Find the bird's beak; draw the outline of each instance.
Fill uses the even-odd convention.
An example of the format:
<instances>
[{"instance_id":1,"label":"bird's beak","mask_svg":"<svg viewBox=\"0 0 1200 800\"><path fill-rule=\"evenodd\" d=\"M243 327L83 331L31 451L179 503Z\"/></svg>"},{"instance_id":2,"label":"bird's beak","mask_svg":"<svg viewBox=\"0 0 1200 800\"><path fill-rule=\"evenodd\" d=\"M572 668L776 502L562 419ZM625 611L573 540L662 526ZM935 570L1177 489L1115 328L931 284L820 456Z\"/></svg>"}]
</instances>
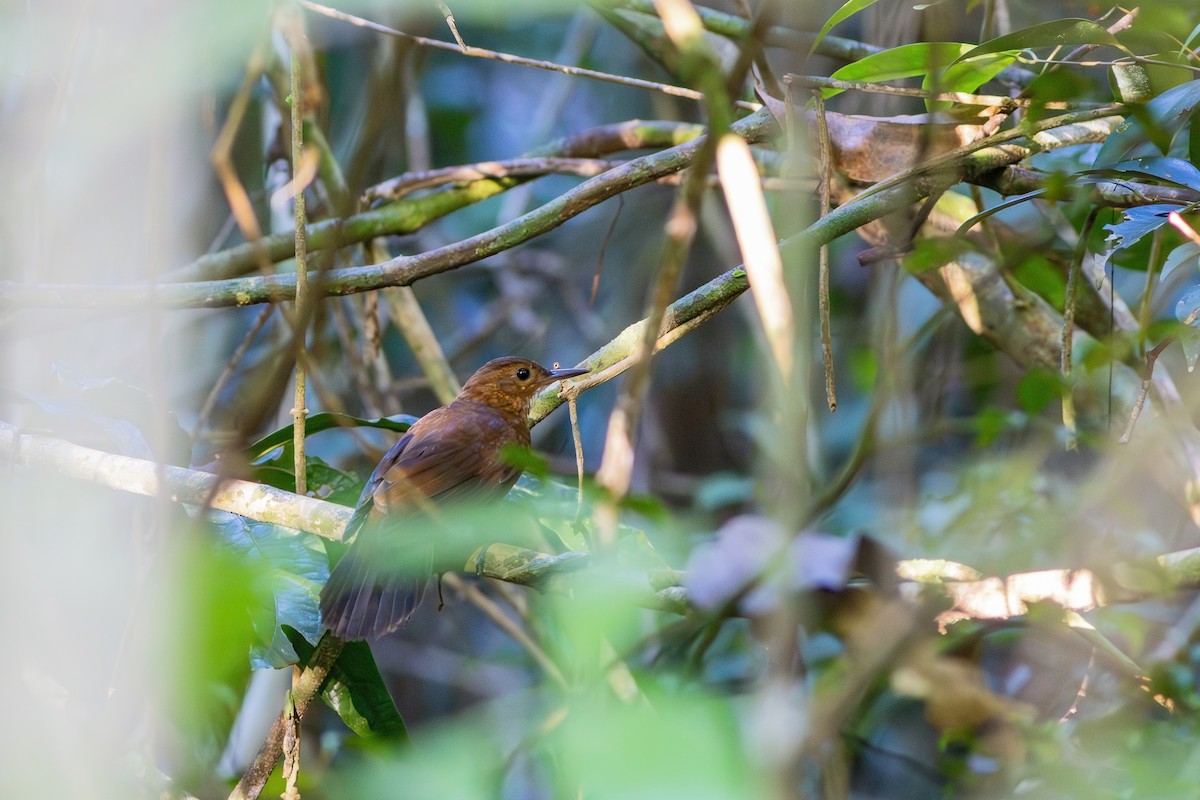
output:
<instances>
[{"instance_id":1,"label":"bird's beak","mask_svg":"<svg viewBox=\"0 0 1200 800\"><path fill-rule=\"evenodd\" d=\"M557 369L551 370L547 380L551 382L579 376L586 374L591 370L584 368L570 368L568 369Z\"/></svg>"}]
</instances>

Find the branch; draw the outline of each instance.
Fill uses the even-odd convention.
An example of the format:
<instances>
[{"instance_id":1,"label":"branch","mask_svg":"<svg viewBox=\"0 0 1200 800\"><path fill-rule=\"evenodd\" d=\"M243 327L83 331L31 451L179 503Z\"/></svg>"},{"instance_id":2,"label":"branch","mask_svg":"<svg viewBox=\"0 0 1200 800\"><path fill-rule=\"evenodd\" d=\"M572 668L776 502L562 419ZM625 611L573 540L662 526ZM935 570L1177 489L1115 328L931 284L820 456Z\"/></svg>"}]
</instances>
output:
<instances>
[{"instance_id":1,"label":"branch","mask_svg":"<svg viewBox=\"0 0 1200 800\"><path fill-rule=\"evenodd\" d=\"M213 474L95 450L63 440L31 434L5 422L0 422L0 453L18 467L52 469L61 476L79 479L111 488L151 497L166 496L176 503L211 507L337 540L352 513L351 509L248 481L221 478Z\"/></svg>"},{"instance_id":2,"label":"branch","mask_svg":"<svg viewBox=\"0 0 1200 800\"><path fill-rule=\"evenodd\" d=\"M326 271L321 277L319 288L325 295L345 295L392 286L402 286L486 258L545 233L607 198L688 167L705 141L701 138L632 161L589 180L515 220L459 242L416 255L398 257L382 264ZM294 299L296 275L253 276L219 281L120 287L0 284L0 306L95 308L99 307L135 307L158 303L177 308L237 306ZM852 203L866 202L869 197L893 189L910 192L914 183L976 180L988 172L1017 163L1031 154L1102 137L1111 132L1111 122L1098 119L1116 115L1115 107L1071 113L1035 124L1028 131L1013 129L942 154L921 165L876 184ZM765 109L734 124L733 130L751 142L761 141L774 129L770 114ZM344 243L361 236L362 214L345 221L338 240ZM813 242L815 247L853 229L830 230L830 237ZM331 223L319 223L317 237L332 236ZM385 233L374 229L367 238ZM450 193L435 193L428 198L437 198ZM310 240L310 248L320 247Z\"/></svg>"},{"instance_id":3,"label":"branch","mask_svg":"<svg viewBox=\"0 0 1200 800\"><path fill-rule=\"evenodd\" d=\"M452 52L464 56L482 58L522 66L530 67L627 86L651 90L674 96L700 101L706 99L702 92L683 87L584 68L550 62L472 46L464 46L400 31L360 17L307 0L301 0L301 5L310 11L369 30L402 39L424 47ZM756 104L739 102L739 106L753 110L758 109Z\"/></svg>"},{"instance_id":4,"label":"branch","mask_svg":"<svg viewBox=\"0 0 1200 800\"><path fill-rule=\"evenodd\" d=\"M425 278L492 256L555 228L606 199L690 166L704 142L704 137L629 162L592 179L512 221L475 236L421 254L399 257L378 265L331 270L314 279L314 290L329 295L345 295L392 286L406 286ZM97 308L102 307L128 308L156 304L179 308L239 306L294 299L296 280L295 274L250 277L217 281L120 287L0 284L0 306ZM771 115L765 109L735 123L732 129L752 143L763 140L776 129ZM346 229L357 218L351 218L342 229L340 242L347 242L363 233L357 230L351 235ZM386 232L373 230L366 239ZM320 247L310 240L310 248Z\"/></svg>"},{"instance_id":5,"label":"branch","mask_svg":"<svg viewBox=\"0 0 1200 800\"><path fill-rule=\"evenodd\" d=\"M488 198L531 177L510 175L511 182L498 181L498 176L481 177L465 185L388 205L345 218L309 224L307 233L309 249L315 251L347 244L359 243L380 235L400 235L412 232L456 210ZM705 130L699 124L668 121L635 120L598 126L547 143L526 154L530 158L573 158L594 157L631 149L670 147L702 135ZM260 246L270 261L277 262L291 258L291 235L285 234L264 237L256 241L206 255L163 277L165 282L178 282L232 278L254 271ZM382 195L389 181L374 188Z\"/></svg>"}]
</instances>

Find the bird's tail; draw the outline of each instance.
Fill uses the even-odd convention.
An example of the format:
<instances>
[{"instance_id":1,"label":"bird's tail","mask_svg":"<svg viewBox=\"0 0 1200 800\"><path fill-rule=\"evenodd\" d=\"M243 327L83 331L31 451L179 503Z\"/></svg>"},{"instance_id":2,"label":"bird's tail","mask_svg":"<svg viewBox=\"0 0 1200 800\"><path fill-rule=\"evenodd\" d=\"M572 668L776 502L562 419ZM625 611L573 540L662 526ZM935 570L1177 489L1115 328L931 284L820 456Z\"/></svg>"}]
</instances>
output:
<instances>
[{"instance_id":1,"label":"bird's tail","mask_svg":"<svg viewBox=\"0 0 1200 800\"><path fill-rule=\"evenodd\" d=\"M421 601L429 578L409 575L397 575L371 553L352 546L333 569L320 594L320 606L323 627L344 640L375 639L393 631L407 622Z\"/></svg>"}]
</instances>

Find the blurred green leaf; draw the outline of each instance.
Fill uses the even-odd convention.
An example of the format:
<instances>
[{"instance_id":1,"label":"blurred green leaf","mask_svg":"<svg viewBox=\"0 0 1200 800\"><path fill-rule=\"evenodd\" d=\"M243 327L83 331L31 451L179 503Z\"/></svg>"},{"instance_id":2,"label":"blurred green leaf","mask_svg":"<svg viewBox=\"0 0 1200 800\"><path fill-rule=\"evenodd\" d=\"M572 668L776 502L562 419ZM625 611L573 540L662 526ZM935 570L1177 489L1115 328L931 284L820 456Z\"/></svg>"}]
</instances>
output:
<instances>
[{"instance_id":1,"label":"blurred green leaf","mask_svg":"<svg viewBox=\"0 0 1200 800\"><path fill-rule=\"evenodd\" d=\"M940 69L940 71L927 73L922 83L922 88L931 91L972 93L999 74L1013 63L1015 59L1011 53L999 53L986 56L962 60ZM931 102L926 105L931 109L947 109L955 106L951 102Z\"/></svg>"},{"instance_id":2,"label":"blurred green leaf","mask_svg":"<svg viewBox=\"0 0 1200 800\"><path fill-rule=\"evenodd\" d=\"M251 663L246 654L259 643L256 630L263 607L258 589L260 565L251 563L210 536L196 535L207 531L181 530L171 554L172 565L170 569L172 609L162 619L159 662L165 673L166 705L170 709L172 728L188 746L180 750L176 774L182 777L193 775L200 779L212 773L238 711L242 692L250 677Z\"/></svg>"},{"instance_id":3,"label":"blurred green leaf","mask_svg":"<svg viewBox=\"0 0 1200 800\"><path fill-rule=\"evenodd\" d=\"M994 408L980 410L973 418L973 422L976 432L976 442L980 447L985 447L993 443L1004 433L1013 427L1011 415L1002 409Z\"/></svg>"},{"instance_id":4,"label":"blurred green leaf","mask_svg":"<svg viewBox=\"0 0 1200 800\"><path fill-rule=\"evenodd\" d=\"M555 766L556 797L571 797L582 793L593 800L643 798L682 797L716 800L764 796L763 772L753 769L741 739L739 722L729 705L699 692L683 693L651 692L647 703L623 704L600 697L581 697L573 704L565 721L548 739Z\"/></svg>"},{"instance_id":5,"label":"blurred green leaf","mask_svg":"<svg viewBox=\"0 0 1200 800\"><path fill-rule=\"evenodd\" d=\"M1027 372L1018 383L1016 390L1017 399L1023 411L1031 416L1039 414L1050 405L1059 401L1063 391L1062 379L1060 375L1044 369L1034 369Z\"/></svg>"},{"instance_id":6,"label":"blurred green leaf","mask_svg":"<svg viewBox=\"0 0 1200 800\"><path fill-rule=\"evenodd\" d=\"M912 251L904 255L902 262L906 271L916 273L939 268L956 259L964 253L975 249L973 244L964 237L937 237L917 240L913 245Z\"/></svg>"},{"instance_id":7,"label":"blurred green leaf","mask_svg":"<svg viewBox=\"0 0 1200 800\"><path fill-rule=\"evenodd\" d=\"M515 467L534 478L545 479L549 474L549 467L545 459L540 456L528 447L509 442L501 448L500 457L503 462Z\"/></svg>"},{"instance_id":8,"label":"blurred green leaf","mask_svg":"<svg viewBox=\"0 0 1200 800\"><path fill-rule=\"evenodd\" d=\"M1087 76L1074 70L1056 69L1039 73L1024 89L1025 96L1029 99L1030 105L1020 121L1021 125L1029 125L1065 112L1061 105L1087 99L1096 93L1094 83L1088 80Z\"/></svg>"},{"instance_id":9,"label":"blurred green leaf","mask_svg":"<svg viewBox=\"0 0 1200 800\"><path fill-rule=\"evenodd\" d=\"M841 67L830 76L835 79L851 81L878 82L925 75L945 68L963 53L971 49L971 45L948 42L933 42L903 45L873 54ZM965 67L955 72L945 84L938 83L939 88L946 91L972 91L1004 67L1001 66L989 75L983 77L994 63L973 67ZM824 89L823 94L830 98L842 91L834 89ZM971 85L977 77L978 82Z\"/></svg>"},{"instance_id":10,"label":"blurred green leaf","mask_svg":"<svg viewBox=\"0 0 1200 800\"><path fill-rule=\"evenodd\" d=\"M1014 276L1024 285L1028 287L1044 298L1057 310L1063 310L1066 294L1066 279L1063 268L1051 262L1041 255L1035 253L1023 259L1013 267Z\"/></svg>"},{"instance_id":11,"label":"blurred green leaf","mask_svg":"<svg viewBox=\"0 0 1200 800\"><path fill-rule=\"evenodd\" d=\"M1112 252L1130 247L1147 235L1164 226L1169 224L1168 216L1170 212L1179 210L1179 206L1166 204L1150 204L1121 210L1121 222L1105 225L1104 229L1110 232L1108 239Z\"/></svg>"}]
</instances>

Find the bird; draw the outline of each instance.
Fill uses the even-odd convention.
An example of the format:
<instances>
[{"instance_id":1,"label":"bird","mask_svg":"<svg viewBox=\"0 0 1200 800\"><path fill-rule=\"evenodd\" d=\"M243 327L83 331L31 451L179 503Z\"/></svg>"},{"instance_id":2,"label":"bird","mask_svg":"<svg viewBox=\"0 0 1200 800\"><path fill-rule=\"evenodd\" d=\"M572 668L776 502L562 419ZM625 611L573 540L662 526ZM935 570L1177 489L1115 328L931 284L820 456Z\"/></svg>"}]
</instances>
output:
<instances>
[{"instance_id":1,"label":"bird","mask_svg":"<svg viewBox=\"0 0 1200 800\"><path fill-rule=\"evenodd\" d=\"M522 469L504 458L501 452L509 445L528 447L531 441L528 417L535 393L556 381L587 374L587 368L550 369L525 358L501 357L485 363L468 379L452 403L433 410L415 422L385 455L367 481L345 532L350 547L333 568L319 595L323 629L343 640L378 639L405 624L418 606L432 570L433 546L421 526L413 524L425 510L465 501L502 497L519 477Z\"/></svg>"}]
</instances>

